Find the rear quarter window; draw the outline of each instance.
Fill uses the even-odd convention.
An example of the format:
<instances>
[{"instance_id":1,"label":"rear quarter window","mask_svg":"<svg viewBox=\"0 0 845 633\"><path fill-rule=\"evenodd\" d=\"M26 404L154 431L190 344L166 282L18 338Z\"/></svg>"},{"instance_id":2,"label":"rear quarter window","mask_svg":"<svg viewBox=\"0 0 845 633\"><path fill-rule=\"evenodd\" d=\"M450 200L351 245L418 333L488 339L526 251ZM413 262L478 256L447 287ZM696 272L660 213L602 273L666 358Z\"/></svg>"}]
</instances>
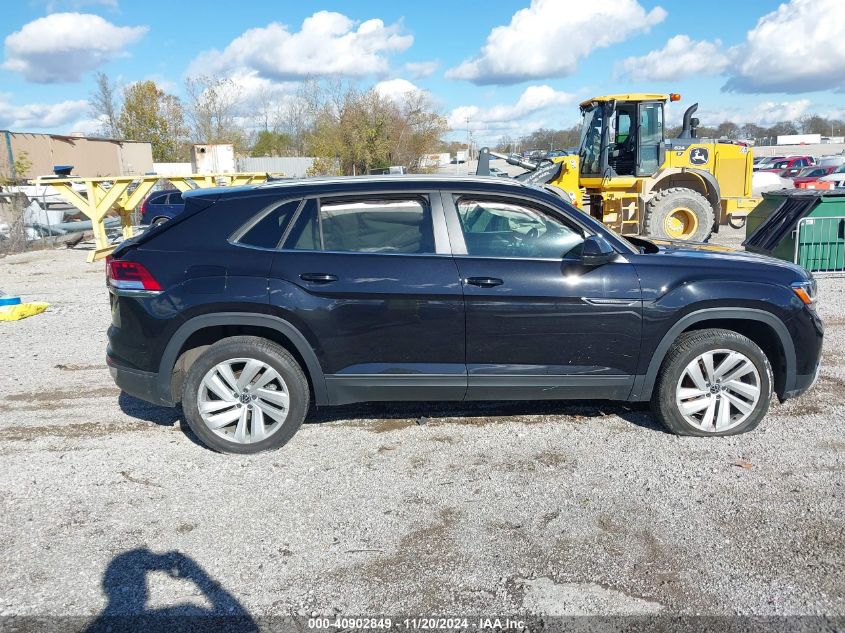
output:
<instances>
[{"instance_id":1,"label":"rear quarter window","mask_svg":"<svg viewBox=\"0 0 845 633\"><path fill-rule=\"evenodd\" d=\"M269 208L263 210L242 227L234 241L239 244L270 249L277 248L280 244L288 224L301 203L300 199L296 199L274 204Z\"/></svg>"}]
</instances>

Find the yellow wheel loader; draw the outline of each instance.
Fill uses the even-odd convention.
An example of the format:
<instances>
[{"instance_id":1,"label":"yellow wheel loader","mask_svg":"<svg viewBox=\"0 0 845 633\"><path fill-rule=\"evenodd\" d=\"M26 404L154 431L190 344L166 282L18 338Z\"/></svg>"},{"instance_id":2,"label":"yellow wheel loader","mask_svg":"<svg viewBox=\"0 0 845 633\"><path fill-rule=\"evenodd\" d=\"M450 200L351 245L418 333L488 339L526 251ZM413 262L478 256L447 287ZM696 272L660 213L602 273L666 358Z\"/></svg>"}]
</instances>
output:
<instances>
[{"instance_id":1,"label":"yellow wheel loader","mask_svg":"<svg viewBox=\"0 0 845 633\"><path fill-rule=\"evenodd\" d=\"M667 102L681 99L677 94L637 94L596 96L581 103L582 124L578 154L554 157L537 163L490 152L486 147L480 151L478 175L489 173L489 158L497 157L529 170L517 178L537 183L547 183L562 189L574 204L622 234L642 234L664 239L704 241L725 222L740 229L748 213L762 200L752 196L753 154L747 146L731 141L696 138L697 120L693 116L699 104L688 107L683 118L683 128L677 138L664 138L664 107Z\"/></svg>"}]
</instances>

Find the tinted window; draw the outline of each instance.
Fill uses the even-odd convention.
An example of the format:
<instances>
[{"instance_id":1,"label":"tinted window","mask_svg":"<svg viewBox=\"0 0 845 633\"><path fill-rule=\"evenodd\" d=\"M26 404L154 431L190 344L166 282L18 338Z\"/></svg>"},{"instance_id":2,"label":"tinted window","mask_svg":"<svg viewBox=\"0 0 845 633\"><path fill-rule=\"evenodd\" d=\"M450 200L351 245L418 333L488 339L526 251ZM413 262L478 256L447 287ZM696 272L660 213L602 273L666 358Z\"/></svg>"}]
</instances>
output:
<instances>
[{"instance_id":1,"label":"tinted window","mask_svg":"<svg viewBox=\"0 0 845 633\"><path fill-rule=\"evenodd\" d=\"M476 256L543 258L548 259L573 258L579 256L584 237L580 231L558 219L526 206L505 202L464 197L457 200L456 204L469 256Z\"/></svg>"},{"instance_id":2,"label":"tinted window","mask_svg":"<svg viewBox=\"0 0 845 633\"><path fill-rule=\"evenodd\" d=\"M280 243L288 223L301 202L300 200L294 200L273 206L271 209L262 211L258 216L257 220L254 218L250 221L251 225L237 241L242 244L264 248L276 248Z\"/></svg>"},{"instance_id":3,"label":"tinted window","mask_svg":"<svg viewBox=\"0 0 845 633\"><path fill-rule=\"evenodd\" d=\"M653 104L644 104L640 106L639 132L640 136L640 158L638 168L639 174L653 174L659 168L659 148L663 140L663 104L655 103Z\"/></svg>"},{"instance_id":4,"label":"tinted window","mask_svg":"<svg viewBox=\"0 0 845 633\"><path fill-rule=\"evenodd\" d=\"M285 248L298 250L321 250L321 242L319 228L316 211L317 205L317 201L309 198L306 202L296 222L292 228L285 245Z\"/></svg>"},{"instance_id":5,"label":"tinted window","mask_svg":"<svg viewBox=\"0 0 845 633\"><path fill-rule=\"evenodd\" d=\"M435 252L430 212L427 204L421 199L389 198L391 199L322 200L320 205L319 220L324 250L357 252L418 254Z\"/></svg>"}]
</instances>

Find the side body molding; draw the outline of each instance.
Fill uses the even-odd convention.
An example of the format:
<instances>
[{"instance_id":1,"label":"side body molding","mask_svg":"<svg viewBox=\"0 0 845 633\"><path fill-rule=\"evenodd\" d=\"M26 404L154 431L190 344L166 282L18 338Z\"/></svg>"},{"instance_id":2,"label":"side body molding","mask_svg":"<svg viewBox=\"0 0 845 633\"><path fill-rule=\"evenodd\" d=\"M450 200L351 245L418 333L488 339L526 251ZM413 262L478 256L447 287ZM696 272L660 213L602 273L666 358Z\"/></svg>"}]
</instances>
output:
<instances>
[{"instance_id":1,"label":"side body molding","mask_svg":"<svg viewBox=\"0 0 845 633\"><path fill-rule=\"evenodd\" d=\"M305 370L309 375L314 391L316 405L328 404L326 384L322 368L311 346L302 333L286 320L270 315L235 312L224 312L197 316L190 319L178 328L169 342L161 358L157 379L159 383L159 393L170 395L172 373L180 349L187 339L194 333L206 327L225 325L238 325L270 328L277 331L289 339L305 362Z\"/></svg>"},{"instance_id":2,"label":"side body molding","mask_svg":"<svg viewBox=\"0 0 845 633\"><path fill-rule=\"evenodd\" d=\"M739 319L760 322L772 327L778 337L784 352L786 367L785 392L795 388L796 372L796 358L794 344L785 324L776 316L766 311L752 308L709 308L696 311L682 317L663 337L653 353L646 375L637 375L629 400L638 401L650 399L661 365L671 345L684 330L698 322L715 319Z\"/></svg>"}]
</instances>

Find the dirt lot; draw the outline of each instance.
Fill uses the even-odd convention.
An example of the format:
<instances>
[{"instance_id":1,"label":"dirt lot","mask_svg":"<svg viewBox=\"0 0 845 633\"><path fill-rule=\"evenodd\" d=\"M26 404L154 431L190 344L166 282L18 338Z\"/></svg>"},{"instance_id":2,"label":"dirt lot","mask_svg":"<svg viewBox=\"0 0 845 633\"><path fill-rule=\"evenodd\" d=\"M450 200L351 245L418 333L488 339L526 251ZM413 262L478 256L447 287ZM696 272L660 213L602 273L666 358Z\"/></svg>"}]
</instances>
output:
<instances>
[{"instance_id":1,"label":"dirt lot","mask_svg":"<svg viewBox=\"0 0 845 633\"><path fill-rule=\"evenodd\" d=\"M805 397L775 407L758 431L731 439L679 438L661 431L646 410L608 403L525 403L366 405L319 411L284 450L250 457L222 456L202 448L192 439L178 411L149 405L118 392L103 361L109 315L102 263L86 265L84 251L34 252L0 259L0 289L51 303L48 313L19 322L0 324L0 615L96 615L146 612L247 614L254 618L293 614L704 614L813 615L845 612L845 280L822 280L820 309L828 326L824 366L819 384ZM736 232L720 239L736 244Z\"/></svg>"}]
</instances>

